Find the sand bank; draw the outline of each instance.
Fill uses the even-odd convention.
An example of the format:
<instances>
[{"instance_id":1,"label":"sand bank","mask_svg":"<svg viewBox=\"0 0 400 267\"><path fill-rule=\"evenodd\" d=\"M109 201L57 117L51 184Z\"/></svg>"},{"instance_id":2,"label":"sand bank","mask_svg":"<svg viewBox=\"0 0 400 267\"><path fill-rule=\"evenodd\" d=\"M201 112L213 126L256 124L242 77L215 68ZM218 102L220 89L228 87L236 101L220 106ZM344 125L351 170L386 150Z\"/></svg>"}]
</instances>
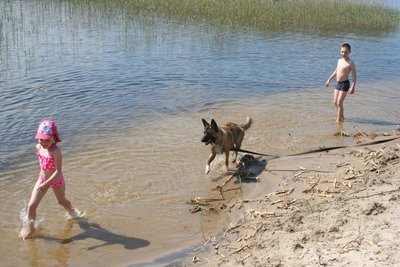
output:
<instances>
[{"instance_id":1,"label":"sand bank","mask_svg":"<svg viewBox=\"0 0 400 267\"><path fill-rule=\"evenodd\" d=\"M400 266L400 221L398 217L400 211L400 138L392 141L380 144L346 148L292 157L285 157L258 162L259 167L264 164L263 170L258 174L256 183L246 184L242 189L242 197L240 201L234 198L229 198L224 202L219 201L204 203L200 207L204 212L211 211L228 212L231 216L231 223L225 227L219 235L210 237L192 253L191 257L178 264L184 266L331 266ZM223 186L222 193L239 186L233 178ZM392 137L400 136L397 131Z\"/></svg>"}]
</instances>

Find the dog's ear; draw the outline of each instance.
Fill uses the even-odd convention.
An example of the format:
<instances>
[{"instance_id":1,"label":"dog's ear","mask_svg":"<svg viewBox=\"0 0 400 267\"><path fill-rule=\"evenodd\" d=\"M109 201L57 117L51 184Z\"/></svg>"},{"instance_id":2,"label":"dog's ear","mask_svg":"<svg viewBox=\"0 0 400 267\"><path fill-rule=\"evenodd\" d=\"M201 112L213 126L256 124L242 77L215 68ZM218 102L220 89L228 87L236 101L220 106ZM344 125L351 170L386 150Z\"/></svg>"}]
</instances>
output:
<instances>
[{"instance_id":1,"label":"dog's ear","mask_svg":"<svg viewBox=\"0 0 400 267\"><path fill-rule=\"evenodd\" d=\"M210 124L203 118L202 117L202 121L205 128L209 126Z\"/></svg>"},{"instance_id":2,"label":"dog's ear","mask_svg":"<svg viewBox=\"0 0 400 267\"><path fill-rule=\"evenodd\" d=\"M220 131L219 130L218 126L214 119L211 120L211 125L212 129L216 132Z\"/></svg>"}]
</instances>

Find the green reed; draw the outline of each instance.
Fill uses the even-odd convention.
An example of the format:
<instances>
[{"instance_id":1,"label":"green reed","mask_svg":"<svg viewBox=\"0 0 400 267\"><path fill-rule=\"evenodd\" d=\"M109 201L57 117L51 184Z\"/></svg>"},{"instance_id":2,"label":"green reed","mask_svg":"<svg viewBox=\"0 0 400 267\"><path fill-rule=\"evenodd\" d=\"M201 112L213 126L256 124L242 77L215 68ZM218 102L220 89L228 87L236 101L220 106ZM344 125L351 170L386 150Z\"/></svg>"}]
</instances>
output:
<instances>
[{"instance_id":1,"label":"green reed","mask_svg":"<svg viewBox=\"0 0 400 267\"><path fill-rule=\"evenodd\" d=\"M73 0L72 2L81 3L85 2L91 5L112 8L120 8L128 12L131 11L137 13L154 14L182 20L199 21L215 25L243 27L252 27L260 29L275 31L304 31L339 32L357 32L361 31L370 32L392 31L396 29L400 21L400 11L380 5L371 3L366 0L359 2L348 0L88 0L84 1Z\"/></svg>"}]
</instances>

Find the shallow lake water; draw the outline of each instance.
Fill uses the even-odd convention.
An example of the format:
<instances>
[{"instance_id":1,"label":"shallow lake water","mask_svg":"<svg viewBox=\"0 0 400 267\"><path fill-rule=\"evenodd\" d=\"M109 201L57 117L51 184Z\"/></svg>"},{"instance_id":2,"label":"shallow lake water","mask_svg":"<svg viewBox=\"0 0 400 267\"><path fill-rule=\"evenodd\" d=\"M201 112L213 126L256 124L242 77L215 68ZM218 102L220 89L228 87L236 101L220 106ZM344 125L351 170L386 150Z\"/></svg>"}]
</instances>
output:
<instances>
[{"instance_id":1,"label":"shallow lake water","mask_svg":"<svg viewBox=\"0 0 400 267\"><path fill-rule=\"evenodd\" d=\"M246 29L223 29L197 23L182 23L113 11L84 7L57 1L1 1L0 6L0 136L1 140L0 169L1 266L107 266L145 263L162 265L181 256L228 224L219 214L190 213L187 201L198 196L206 197L213 194L212 188L224 178L222 159L217 158L209 175L204 175L205 163L210 149L200 142L203 131L201 118L214 119L219 123L230 121L241 123L250 115L255 122L247 132L243 144L244 149L275 155L288 155L324 146L353 145L353 138L333 136L339 129L354 135L356 130L392 134L400 123L399 106L400 31L374 35L358 34L328 35L260 32ZM17 238L21 223L19 216L28 200L39 170L35 152L35 134L39 121L45 118L52 118L58 123L62 139L63 165L68 197L77 208L86 212L85 220L66 222L62 208L57 204L53 193L49 192L38 209L39 228L37 239L22 241ZM324 83L335 67L341 44L346 41L353 46L352 57L357 64L358 78L356 93L345 99L345 121L341 126L335 123L335 110L331 103L334 90L325 88ZM243 195L255 189L256 183L244 184Z\"/></svg>"}]
</instances>

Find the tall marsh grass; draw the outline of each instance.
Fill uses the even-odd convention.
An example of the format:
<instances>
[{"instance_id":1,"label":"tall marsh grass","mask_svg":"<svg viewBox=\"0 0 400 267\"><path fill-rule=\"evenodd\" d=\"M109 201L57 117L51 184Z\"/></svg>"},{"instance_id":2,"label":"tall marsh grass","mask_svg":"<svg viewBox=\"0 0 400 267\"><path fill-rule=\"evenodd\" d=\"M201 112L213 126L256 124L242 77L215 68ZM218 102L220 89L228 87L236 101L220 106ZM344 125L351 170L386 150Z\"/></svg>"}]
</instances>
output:
<instances>
[{"instance_id":1,"label":"tall marsh grass","mask_svg":"<svg viewBox=\"0 0 400 267\"><path fill-rule=\"evenodd\" d=\"M400 20L400 11L373 3L367 3L367 0L359 2L348 0L88 0L84 1L72 0L77 3L86 3L92 5L105 5L109 8L120 8L138 13L155 14L177 19L200 21L216 25L228 26L249 27L274 31L308 31L333 32L372 32L393 31L398 27Z\"/></svg>"}]
</instances>

